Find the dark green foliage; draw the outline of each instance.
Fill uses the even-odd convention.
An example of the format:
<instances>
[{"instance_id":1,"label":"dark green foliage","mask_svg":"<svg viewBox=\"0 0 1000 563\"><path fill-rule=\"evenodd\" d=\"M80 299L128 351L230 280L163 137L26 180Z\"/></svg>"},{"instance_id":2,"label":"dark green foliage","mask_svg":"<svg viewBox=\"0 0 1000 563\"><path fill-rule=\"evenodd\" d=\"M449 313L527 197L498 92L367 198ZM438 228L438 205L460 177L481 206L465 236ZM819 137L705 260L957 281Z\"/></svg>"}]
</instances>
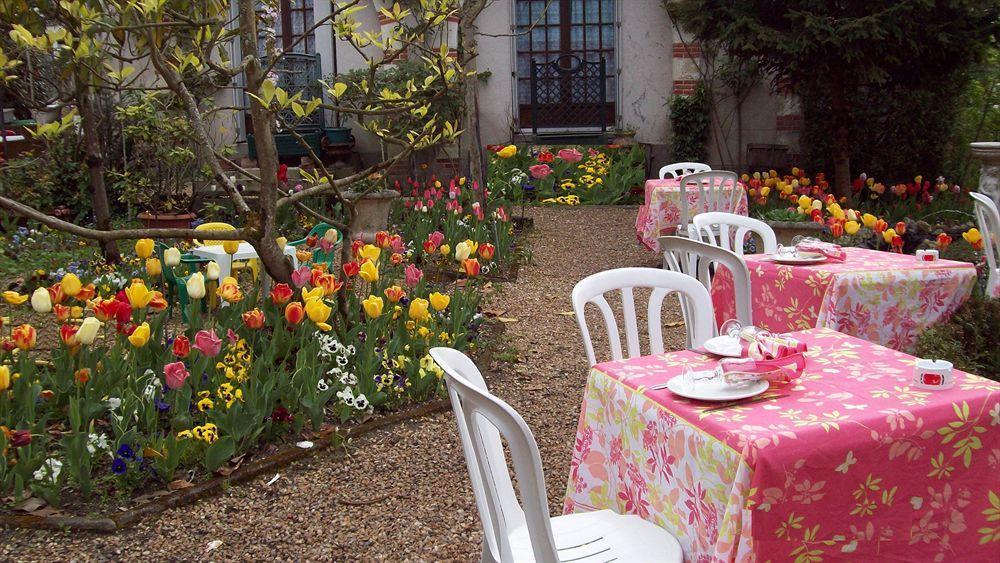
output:
<instances>
[{"instance_id":1,"label":"dark green foliage","mask_svg":"<svg viewBox=\"0 0 1000 563\"><path fill-rule=\"evenodd\" d=\"M997 336L1000 329L1000 299L983 297L977 291L971 299L958 309L948 322L937 325L924 332L918 340L914 354L918 357L932 359L945 359L951 362L959 369L998 381L1000 381L1000 348Z\"/></svg>"},{"instance_id":2,"label":"dark green foliage","mask_svg":"<svg viewBox=\"0 0 1000 563\"><path fill-rule=\"evenodd\" d=\"M711 103L704 87L700 84L693 95L674 95L670 101L670 118L672 130L672 160L676 162L687 161L704 162L707 157L706 150L710 129L710 119Z\"/></svg>"}]
</instances>

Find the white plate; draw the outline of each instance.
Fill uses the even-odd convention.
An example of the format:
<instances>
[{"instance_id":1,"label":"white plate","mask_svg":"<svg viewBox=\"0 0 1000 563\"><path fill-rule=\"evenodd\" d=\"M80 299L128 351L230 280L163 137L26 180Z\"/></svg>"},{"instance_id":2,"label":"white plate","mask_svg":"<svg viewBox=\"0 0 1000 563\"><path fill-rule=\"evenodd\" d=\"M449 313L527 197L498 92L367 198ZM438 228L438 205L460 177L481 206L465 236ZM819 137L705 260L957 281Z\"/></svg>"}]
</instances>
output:
<instances>
[{"instance_id":1,"label":"white plate","mask_svg":"<svg viewBox=\"0 0 1000 563\"><path fill-rule=\"evenodd\" d=\"M811 252L798 252L793 255L780 255L776 254L771 257L773 261L780 264L795 265L813 264L825 262L828 259L823 254Z\"/></svg>"},{"instance_id":2,"label":"white plate","mask_svg":"<svg viewBox=\"0 0 1000 563\"><path fill-rule=\"evenodd\" d=\"M732 401L756 396L766 391L769 386L769 382L765 380L748 385L735 387L729 385L720 379L700 380L689 386L685 383L683 375L678 375L667 382L667 388L673 393L686 398L707 401Z\"/></svg>"},{"instance_id":3,"label":"white plate","mask_svg":"<svg viewBox=\"0 0 1000 563\"><path fill-rule=\"evenodd\" d=\"M710 339L705 342L703 347L708 352L715 355L726 357L742 357L742 348L741 341L737 338L726 335L722 335Z\"/></svg>"}]
</instances>

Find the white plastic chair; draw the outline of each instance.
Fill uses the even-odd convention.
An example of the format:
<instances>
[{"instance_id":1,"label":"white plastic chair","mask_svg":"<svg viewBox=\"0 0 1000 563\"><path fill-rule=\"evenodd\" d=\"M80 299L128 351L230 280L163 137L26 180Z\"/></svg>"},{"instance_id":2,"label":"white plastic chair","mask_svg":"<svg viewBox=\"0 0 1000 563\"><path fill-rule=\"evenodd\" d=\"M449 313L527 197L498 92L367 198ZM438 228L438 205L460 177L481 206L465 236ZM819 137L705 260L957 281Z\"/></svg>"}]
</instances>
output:
<instances>
[{"instance_id":1,"label":"white plastic chair","mask_svg":"<svg viewBox=\"0 0 1000 563\"><path fill-rule=\"evenodd\" d=\"M970 196L974 199L975 209L978 225L984 244L984 252L986 257L989 274L987 280L986 295L991 296L1000 296L1000 213L996 204L989 196L975 192L970 192Z\"/></svg>"},{"instance_id":2,"label":"white plastic chair","mask_svg":"<svg viewBox=\"0 0 1000 563\"><path fill-rule=\"evenodd\" d=\"M686 300L689 305L683 309L689 347L697 348L714 335L714 311L710 295L703 285L696 279L681 273L652 268L620 268L593 274L577 283L572 293L572 304L591 367L597 363L592 341L585 317L585 308L588 303L594 303L601 312L606 327L613 360L624 360L618 326L613 311L603 294L617 290L621 292L628 356L632 358L641 355L633 288L651 288L647 311L649 346L652 354L664 353L661 315L664 298L674 291L680 295L682 303Z\"/></svg>"},{"instance_id":3,"label":"white plastic chair","mask_svg":"<svg viewBox=\"0 0 1000 563\"><path fill-rule=\"evenodd\" d=\"M717 211L735 213L739 197L739 192L737 188L738 178L735 173L726 171L707 171L684 176L680 183L680 214L678 228L678 232L687 233L691 222L691 218L701 213ZM691 208L688 199L688 190L694 190L699 193L695 207Z\"/></svg>"},{"instance_id":4,"label":"white plastic chair","mask_svg":"<svg viewBox=\"0 0 1000 563\"><path fill-rule=\"evenodd\" d=\"M704 287L710 291L716 268L720 265L726 267L732 275L735 291L736 319L744 326L752 326L751 286L749 270L744 260L734 252L702 242L675 236L665 236L658 239L659 246L664 256L664 268L676 272L680 272L698 279ZM682 308L687 307L687 303L682 300ZM685 310L685 318L689 315ZM717 326L714 334L718 334Z\"/></svg>"},{"instance_id":5,"label":"white plastic chair","mask_svg":"<svg viewBox=\"0 0 1000 563\"><path fill-rule=\"evenodd\" d=\"M685 175L699 172L712 171L711 167L705 164L693 162L681 162L670 164L662 167L659 171L659 179L665 179L668 175L674 179Z\"/></svg>"},{"instance_id":6,"label":"white plastic chair","mask_svg":"<svg viewBox=\"0 0 1000 563\"><path fill-rule=\"evenodd\" d=\"M490 393L480 372L468 357L455 349L439 347L429 351L432 358L444 370L451 402L456 418L477 505L484 528L483 562L527 562L551 563L573 561L583 563L613 561L682 561L683 553L678 541L667 531L634 515L622 515L606 510L550 517L539 450L531 432L521 416L510 406ZM515 494L502 443L504 438L509 446L521 502Z\"/></svg>"},{"instance_id":7,"label":"white plastic chair","mask_svg":"<svg viewBox=\"0 0 1000 563\"><path fill-rule=\"evenodd\" d=\"M763 252L769 254L777 252L777 240L773 229L765 222L733 213L719 212L708 212L693 216L689 235L692 239L701 241L733 252L740 256L744 254L744 243L749 233L755 234L763 241Z\"/></svg>"}]
</instances>

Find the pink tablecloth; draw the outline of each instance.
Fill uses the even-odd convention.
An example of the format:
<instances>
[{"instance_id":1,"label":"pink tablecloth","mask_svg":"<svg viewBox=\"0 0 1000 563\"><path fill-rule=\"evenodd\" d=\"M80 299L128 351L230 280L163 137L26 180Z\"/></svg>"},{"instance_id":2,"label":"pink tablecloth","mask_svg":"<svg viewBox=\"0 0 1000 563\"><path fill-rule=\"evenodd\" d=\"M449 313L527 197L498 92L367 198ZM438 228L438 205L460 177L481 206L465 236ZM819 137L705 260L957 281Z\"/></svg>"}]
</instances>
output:
<instances>
[{"instance_id":1,"label":"pink tablecloth","mask_svg":"<svg viewBox=\"0 0 1000 563\"><path fill-rule=\"evenodd\" d=\"M921 332L932 325L945 320L969 297L976 281L975 267L969 263L944 260L924 263L913 256L858 248L846 248L847 260L841 263L831 261L811 266L789 266L776 264L766 255L745 255L750 272L753 321L756 326L780 333L814 327L826 327L900 350L910 350ZM727 270L721 269L713 280L712 294L718 322L735 318L732 278Z\"/></svg>"},{"instance_id":2,"label":"pink tablecloth","mask_svg":"<svg viewBox=\"0 0 1000 563\"><path fill-rule=\"evenodd\" d=\"M584 396L564 506L566 513L607 508L636 515L666 528L678 538L688 561L995 561L1000 546L1000 383L956 371L956 386L946 391L926 391L912 387L913 357L823 328L794 333L809 345L807 368L799 381L780 390L790 396L706 413L707 404L683 399L666 390L636 391L680 375L683 366L711 367L716 360L688 351L601 364L592 369Z\"/></svg>"},{"instance_id":3,"label":"pink tablecloth","mask_svg":"<svg viewBox=\"0 0 1000 563\"><path fill-rule=\"evenodd\" d=\"M645 184L645 204L640 206L636 222L637 239L645 246L654 251L658 250L657 237L667 234L672 234L678 225L681 213L680 204L681 192L679 179L648 179ZM748 214L748 204L744 184L738 183L739 193L735 213L745 216ZM685 190L688 200L688 209L698 209L699 194L697 190Z\"/></svg>"}]
</instances>

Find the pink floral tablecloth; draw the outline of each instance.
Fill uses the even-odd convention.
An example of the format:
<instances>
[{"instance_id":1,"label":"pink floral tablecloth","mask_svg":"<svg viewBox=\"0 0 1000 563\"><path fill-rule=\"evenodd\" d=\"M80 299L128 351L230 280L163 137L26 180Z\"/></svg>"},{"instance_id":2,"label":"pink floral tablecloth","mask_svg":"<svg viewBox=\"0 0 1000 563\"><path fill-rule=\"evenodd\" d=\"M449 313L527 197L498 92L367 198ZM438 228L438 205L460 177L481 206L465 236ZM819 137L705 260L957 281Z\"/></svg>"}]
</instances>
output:
<instances>
[{"instance_id":1,"label":"pink floral tablecloth","mask_svg":"<svg viewBox=\"0 0 1000 563\"><path fill-rule=\"evenodd\" d=\"M957 371L955 387L939 392L911 387L914 359L900 352L823 328L794 333L808 344L807 366L801 378L779 390L789 396L706 413L710 404L683 399L665 390L645 390L682 373L682 366L712 367L716 360L688 351L601 364L593 367L586 387L564 504L565 513L609 508L622 513L636 514L669 530L682 544L686 561L997 561L1000 540L1000 384Z\"/></svg>"},{"instance_id":2,"label":"pink floral tablecloth","mask_svg":"<svg viewBox=\"0 0 1000 563\"><path fill-rule=\"evenodd\" d=\"M658 250L657 237L673 233L680 220L680 200L681 196L680 179L648 179L645 184L645 204L640 206L636 222L637 239L645 246L654 251ZM748 214L748 204L744 184L738 183L739 194L735 213L745 216ZM698 209L699 193L693 189L685 192L688 199L688 209Z\"/></svg>"},{"instance_id":3,"label":"pink floral tablecloth","mask_svg":"<svg viewBox=\"0 0 1000 563\"><path fill-rule=\"evenodd\" d=\"M826 327L900 350L910 350L921 332L932 325L945 320L969 297L976 282L976 271L971 263L943 260L924 262L914 256L853 247L845 249L848 258L843 262L829 262L808 266L777 265L768 255L745 255L750 274L753 321L755 325L779 333L815 327ZM734 289L729 271L721 268L713 280L712 294L718 322L735 318Z\"/></svg>"}]
</instances>

